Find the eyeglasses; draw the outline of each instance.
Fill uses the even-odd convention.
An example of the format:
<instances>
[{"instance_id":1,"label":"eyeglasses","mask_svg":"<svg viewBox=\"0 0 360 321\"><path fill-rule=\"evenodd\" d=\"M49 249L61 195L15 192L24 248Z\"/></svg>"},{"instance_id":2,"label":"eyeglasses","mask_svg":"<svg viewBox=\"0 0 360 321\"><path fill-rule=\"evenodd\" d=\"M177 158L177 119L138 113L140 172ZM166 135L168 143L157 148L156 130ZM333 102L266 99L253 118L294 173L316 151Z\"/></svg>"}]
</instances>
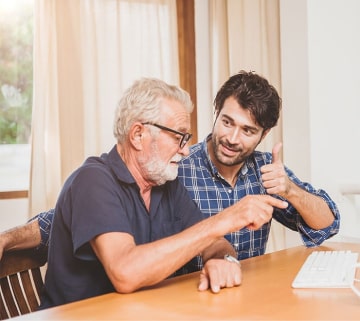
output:
<instances>
[{"instance_id":1,"label":"eyeglasses","mask_svg":"<svg viewBox=\"0 0 360 321\"><path fill-rule=\"evenodd\" d=\"M141 123L144 125L151 125L159 128L163 130L171 132L182 136L179 145L181 149L184 147L191 138L192 136L192 134L188 133L183 133L172 129L155 123L151 123L147 122L145 123Z\"/></svg>"}]
</instances>

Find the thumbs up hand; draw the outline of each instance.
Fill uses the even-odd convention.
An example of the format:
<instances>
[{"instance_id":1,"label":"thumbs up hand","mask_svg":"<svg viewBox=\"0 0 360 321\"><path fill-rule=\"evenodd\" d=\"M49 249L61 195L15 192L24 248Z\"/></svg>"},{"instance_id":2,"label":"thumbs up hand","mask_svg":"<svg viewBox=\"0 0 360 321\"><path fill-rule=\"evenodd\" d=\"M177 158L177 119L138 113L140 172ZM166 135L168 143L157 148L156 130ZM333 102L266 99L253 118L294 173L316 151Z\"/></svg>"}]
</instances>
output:
<instances>
[{"instance_id":1,"label":"thumbs up hand","mask_svg":"<svg viewBox=\"0 0 360 321\"><path fill-rule=\"evenodd\" d=\"M272 164L264 165L261 169L263 185L265 188L268 194L276 194L287 198L288 193L290 192L291 182L287 175L283 164L280 158L280 151L282 147L282 143L280 142L275 145L272 150Z\"/></svg>"}]
</instances>

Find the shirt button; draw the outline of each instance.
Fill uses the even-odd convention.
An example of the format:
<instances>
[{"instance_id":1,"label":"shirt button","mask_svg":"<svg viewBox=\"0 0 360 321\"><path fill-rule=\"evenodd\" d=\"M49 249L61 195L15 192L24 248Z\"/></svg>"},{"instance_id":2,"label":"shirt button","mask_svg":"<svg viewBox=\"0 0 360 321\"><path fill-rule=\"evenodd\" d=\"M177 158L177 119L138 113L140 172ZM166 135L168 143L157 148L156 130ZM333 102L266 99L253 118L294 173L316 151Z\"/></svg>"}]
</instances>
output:
<instances>
[{"instance_id":1,"label":"shirt button","mask_svg":"<svg viewBox=\"0 0 360 321\"><path fill-rule=\"evenodd\" d=\"M230 189L229 188L228 193L232 193L232 190Z\"/></svg>"}]
</instances>

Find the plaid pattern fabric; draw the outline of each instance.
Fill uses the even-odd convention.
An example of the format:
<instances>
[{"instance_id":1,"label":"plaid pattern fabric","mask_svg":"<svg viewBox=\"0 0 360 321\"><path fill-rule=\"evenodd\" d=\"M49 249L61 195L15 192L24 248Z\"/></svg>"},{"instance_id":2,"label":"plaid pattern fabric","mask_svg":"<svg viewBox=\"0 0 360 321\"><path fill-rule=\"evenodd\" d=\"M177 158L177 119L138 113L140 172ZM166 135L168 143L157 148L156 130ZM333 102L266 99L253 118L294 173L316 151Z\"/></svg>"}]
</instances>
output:
<instances>
[{"instance_id":1,"label":"plaid pattern fabric","mask_svg":"<svg viewBox=\"0 0 360 321\"><path fill-rule=\"evenodd\" d=\"M179 177L189 192L192 198L199 206L205 217L209 217L232 205L246 195L257 194L266 194L266 191L261 182L261 174L260 169L263 165L271 163L272 157L271 153L254 152L252 156L248 158L238 174L238 179L234 188L223 179L211 161L208 152L206 143L210 136L204 141L190 147L190 155L183 159L179 168ZM302 218L294 207L290 203L287 209L274 209L273 218L282 224L291 229L299 232L304 244L308 247L320 245L326 239L336 234L339 230L339 222L340 216L336 205L327 193L322 190L317 190L310 184L300 181L289 168L285 168L290 179L299 186L311 193L319 196L325 200L331 210L334 214L335 220L331 226L322 230L315 230L306 225ZM225 235L228 241L232 243L238 255L239 260L264 254L269 236L271 221L260 228L261 229L255 231L244 228L238 231ZM201 261L198 266L201 267Z\"/></svg>"},{"instance_id":2,"label":"plaid pattern fabric","mask_svg":"<svg viewBox=\"0 0 360 321\"><path fill-rule=\"evenodd\" d=\"M51 226L53 219L55 209L50 209L49 211L42 213L39 214L39 219L38 217L41 235L41 242L40 246L43 246L47 248L49 244L49 239Z\"/></svg>"},{"instance_id":3,"label":"plaid pattern fabric","mask_svg":"<svg viewBox=\"0 0 360 321\"><path fill-rule=\"evenodd\" d=\"M53 220L55 209L51 209L46 212L42 212L30 219L29 222L31 222L37 219L39 224L41 237L41 241L38 247L39 250L42 250L47 252L47 248L49 244L49 238L50 234L51 226Z\"/></svg>"}]
</instances>

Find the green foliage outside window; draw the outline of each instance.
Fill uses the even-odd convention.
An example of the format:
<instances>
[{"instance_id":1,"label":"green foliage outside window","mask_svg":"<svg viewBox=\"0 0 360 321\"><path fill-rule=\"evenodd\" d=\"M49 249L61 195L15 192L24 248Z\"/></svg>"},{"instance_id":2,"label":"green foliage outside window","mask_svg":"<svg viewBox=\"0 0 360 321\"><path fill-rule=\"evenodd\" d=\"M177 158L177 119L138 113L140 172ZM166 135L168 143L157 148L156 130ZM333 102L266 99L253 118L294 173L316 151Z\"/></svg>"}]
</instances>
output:
<instances>
[{"instance_id":1,"label":"green foliage outside window","mask_svg":"<svg viewBox=\"0 0 360 321\"><path fill-rule=\"evenodd\" d=\"M27 144L29 141L31 126L32 101L33 83L33 17L32 6L20 6L10 14L4 10L0 10L0 144Z\"/></svg>"}]
</instances>

